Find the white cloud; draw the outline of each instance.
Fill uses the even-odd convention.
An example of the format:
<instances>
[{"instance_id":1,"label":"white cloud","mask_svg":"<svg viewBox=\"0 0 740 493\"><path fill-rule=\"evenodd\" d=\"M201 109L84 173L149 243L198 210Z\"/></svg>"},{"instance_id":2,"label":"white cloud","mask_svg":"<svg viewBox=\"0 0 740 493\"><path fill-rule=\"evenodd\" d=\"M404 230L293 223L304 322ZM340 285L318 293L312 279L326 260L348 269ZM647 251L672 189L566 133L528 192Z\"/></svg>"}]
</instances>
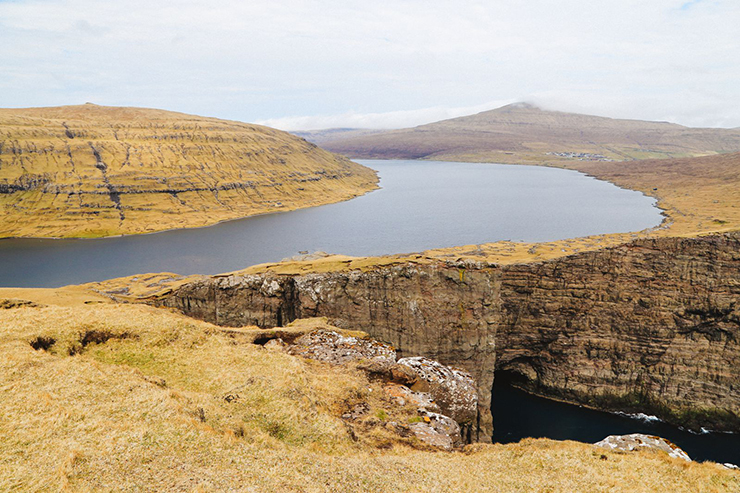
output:
<instances>
[{"instance_id":1,"label":"white cloud","mask_svg":"<svg viewBox=\"0 0 740 493\"><path fill-rule=\"evenodd\" d=\"M0 0L0 106L54 105L86 102L156 107L249 121L267 121L290 126L405 126L457 115L460 108L489 109L482 102L532 99L564 109L614 116L676 121L691 125L740 125L740 36L740 2L729 0L602 0L530 0L526 2L417 0L361 2L357 0L223 0L216 4L191 0L121 0L113 3L90 0Z\"/></svg>"},{"instance_id":2,"label":"white cloud","mask_svg":"<svg viewBox=\"0 0 740 493\"><path fill-rule=\"evenodd\" d=\"M398 111L379 113L357 113L349 112L341 114L316 116L291 116L257 121L256 123L284 130L308 130L334 128L358 128L381 129L393 129L411 127L446 119L469 115L496 108L516 101L513 100L502 100L480 105L454 108L434 107L415 110Z\"/></svg>"}]
</instances>

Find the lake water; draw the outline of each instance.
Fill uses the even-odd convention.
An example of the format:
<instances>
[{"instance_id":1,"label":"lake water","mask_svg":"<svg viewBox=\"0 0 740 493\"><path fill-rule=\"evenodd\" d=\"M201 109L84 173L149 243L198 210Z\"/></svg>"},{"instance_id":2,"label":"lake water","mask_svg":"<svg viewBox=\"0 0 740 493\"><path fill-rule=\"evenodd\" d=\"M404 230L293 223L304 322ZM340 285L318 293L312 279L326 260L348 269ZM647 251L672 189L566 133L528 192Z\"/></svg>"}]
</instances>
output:
<instances>
[{"instance_id":1,"label":"lake water","mask_svg":"<svg viewBox=\"0 0 740 493\"><path fill-rule=\"evenodd\" d=\"M714 462L740 464L740 435L731 433L693 433L657 420L653 417L642 416L642 419L619 414L607 413L546 399L528 394L513 387L506 378L501 378L497 376L493 387L492 410L494 418L494 428L493 441L499 443L509 443L518 441L525 437L546 438L558 440L571 440L589 443L595 443L610 435L621 435L635 433L641 433L663 437L678 445L694 460L700 461L709 460Z\"/></svg>"},{"instance_id":2,"label":"lake water","mask_svg":"<svg viewBox=\"0 0 740 493\"><path fill-rule=\"evenodd\" d=\"M506 240L536 242L556 240L596 234L635 231L658 225L662 219L653 199L573 171L541 167L485 164L390 160L359 162L379 171L381 189L349 201L290 212L270 214L232 221L205 228L164 232L156 234L86 240L56 240L18 239L0 240L0 287L55 287L149 272L175 272L181 274L214 274L241 269L257 263L277 261L303 252L323 251L357 256L415 252L426 249Z\"/></svg>"}]
</instances>

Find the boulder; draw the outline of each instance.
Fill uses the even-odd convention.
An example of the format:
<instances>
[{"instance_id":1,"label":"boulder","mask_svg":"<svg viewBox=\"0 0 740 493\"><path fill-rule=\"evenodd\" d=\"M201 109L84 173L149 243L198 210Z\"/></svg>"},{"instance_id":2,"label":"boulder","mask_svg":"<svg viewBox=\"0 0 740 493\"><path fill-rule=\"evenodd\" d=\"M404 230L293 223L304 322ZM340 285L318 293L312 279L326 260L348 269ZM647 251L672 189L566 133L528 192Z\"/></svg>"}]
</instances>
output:
<instances>
[{"instance_id":1,"label":"boulder","mask_svg":"<svg viewBox=\"0 0 740 493\"><path fill-rule=\"evenodd\" d=\"M428 445L449 451L462 445L461 431L460 427L456 421L446 416L437 413L425 412L423 415L423 421L411 424L409 427L413 433L419 440Z\"/></svg>"},{"instance_id":2,"label":"boulder","mask_svg":"<svg viewBox=\"0 0 740 493\"><path fill-rule=\"evenodd\" d=\"M648 449L659 450L668 453L670 457L679 458L690 462L691 460L687 453L679 447L668 440L657 436L648 435L636 433L628 435L611 435L596 443L595 445L606 449L621 451L630 451L642 449Z\"/></svg>"},{"instance_id":3,"label":"boulder","mask_svg":"<svg viewBox=\"0 0 740 493\"><path fill-rule=\"evenodd\" d=\"M373 340L343 335L335 331L319 329L304 335L295 340L293 345L288 348L288 353L337 365L353 362L359 362L366 370L380 373L389 372L396 359L396 351L391 346Z\"/></svg>"},{"instance_id":4,"label":"boulder","mask_svg":"<svg viewBox=\"0 0 740 493\"><path fill-rule=\"evenodd\" d=\"M401 358L391 369L392 378L397 382L405 384L413 391L430 393L443 415L448 416L460 424L473 423L477 415L478 395L475 381L469 373L444 365L436 361L423 357Z\"/></svg>"},{"instance_id":5,"label":"boulder","mask_svg":"<svg viewBox=\"0 0 740 493\"><path fill-rule=\"evenodd\" d=\"M408 404L416 407L420 412L425 411L438 413L440 410L439 406L435 403L431 394L426 392L417 392L410 389L404 385L393 383L389 383L383 387L386 394L395 405L404 406Z\"/></svg>"},{"instance_id":6,"label":"boulder","mask_svg":"<svg viewBox=\"0 0 740 493\"><path fill-rule=\"evenodd\" d=\"M286 343L282 340L284 339L277 337L279 338L271 339L264 344L265 349L275 349L282 350L286 347Z\"/></svg>"}]
</instances>

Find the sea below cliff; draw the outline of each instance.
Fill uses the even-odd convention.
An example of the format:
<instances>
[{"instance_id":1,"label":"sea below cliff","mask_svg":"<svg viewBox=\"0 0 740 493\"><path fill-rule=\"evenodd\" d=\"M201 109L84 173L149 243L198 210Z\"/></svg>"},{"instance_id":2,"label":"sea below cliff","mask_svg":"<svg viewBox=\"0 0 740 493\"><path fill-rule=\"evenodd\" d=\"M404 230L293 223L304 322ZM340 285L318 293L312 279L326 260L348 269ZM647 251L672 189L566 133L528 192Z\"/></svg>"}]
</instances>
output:
<instances>
[{"instance_id":1,"label":"sea below cliff","mask_svg":"<svg viewBox=\"0 0 740 493\"><path fill-rule=\"evenodd\" d=\"M528 437L578 441L592 444L610 435L625 435L635 433L660 436L673 442L686 452L693 460L740 464L740 435L734 433L712 432L694 432L665 423L650 415L640 414L608 413L539 397L515 388L503 373L495 379L492 397L492 410L494 418L494 428L493 441L497 443L512 443Z\"/></svg>"}]
</instances>

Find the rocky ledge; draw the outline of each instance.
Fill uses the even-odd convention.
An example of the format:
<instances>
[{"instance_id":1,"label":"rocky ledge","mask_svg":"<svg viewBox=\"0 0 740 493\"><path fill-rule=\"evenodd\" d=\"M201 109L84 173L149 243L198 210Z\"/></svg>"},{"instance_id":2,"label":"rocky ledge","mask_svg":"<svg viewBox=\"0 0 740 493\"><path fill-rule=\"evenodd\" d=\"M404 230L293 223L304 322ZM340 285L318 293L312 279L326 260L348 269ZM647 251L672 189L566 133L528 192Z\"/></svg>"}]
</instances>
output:
<instances>
[{"instance_id":1,"label":"rocky ledge","mask_svg":"<svg viewBox=\"0 0 740 493\"><path fill-rule=\"evenodd\" d=\"M300 318L326 316L338 327L361 330L394 346L400 358L421 355L468 371L478 384L478 409L469 440L490 441L492 426L490 399L495 372L508 372L523 387L538 394L602 409L652 413L667 421L697 429L703 426L718 430L740 430L740 294L740 233L731 233L692 238L639 239L631 243L542 262L505 265L465 261L408 261L353 270L302 274L217 275L190 282L151 301L155 304L177 308L185 314L222 325L273 327Z\"/></svg>"},{"instance_id":2,"label":"rocky ledge","mask_svg":"<svg viewBox=\"0 0 740 493\"><path fill-rule=\"evenodd\" d=\"M660 437L636 433L628 435L611 435L596 443L596 446L607 449L626 452L644 449L661 451L666 453L671 457L685 460L690 462L691 459L686 452L676 445L668 440Z\"/></svg>"},{"instance_id":3,"label":"rocky ledge","mask_svg":"<svg viewBox=\"0 0 740 493\"><path fill-rule=\"evenodd\" d=\"M279 348L291 354L335 365L352 365L386 382L383 388L389 401L396 406L413 405L417 409L418 419L411 423L389 422L387 427L402 436L414 435L421 442L433 447L449 450L464 445L463 434L469 435L477 410L477 391L474 380L468 373L423 357L405 358L397 361L395 348L371 339L342 334L334 330L317 329L299 337L292 343L288 343L277 337L262 343L267 347ZM342 416L349 426L368 415L369 406L365 403L358 403Z\"/></svg>"}]
</instances>

